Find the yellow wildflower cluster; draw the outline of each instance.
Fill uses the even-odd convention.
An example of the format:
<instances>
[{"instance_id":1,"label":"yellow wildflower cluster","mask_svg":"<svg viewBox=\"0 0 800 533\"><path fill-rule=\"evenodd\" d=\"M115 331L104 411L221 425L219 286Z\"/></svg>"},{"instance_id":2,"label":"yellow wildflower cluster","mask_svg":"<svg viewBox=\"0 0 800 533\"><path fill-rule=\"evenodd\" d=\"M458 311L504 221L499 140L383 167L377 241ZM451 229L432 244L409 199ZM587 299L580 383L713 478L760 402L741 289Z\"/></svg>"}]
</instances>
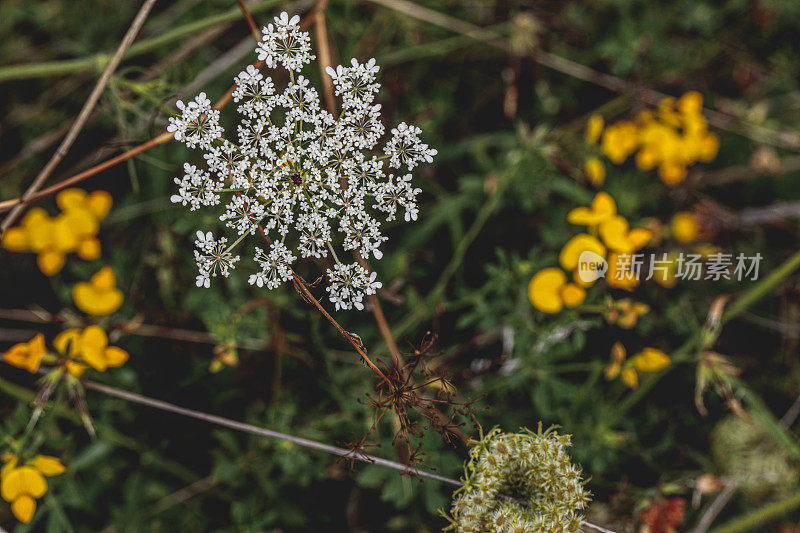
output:
<instances>
[{"instance_id":1,"label":"yellow wildflower cluster","mask_svg":"<svg viewBox=\"0 0 800 533\"><path fill-rule=\"evenodd\" d=\"M111 367L118 367L124 364L129 358L129 354L124 350L118 347L108 346L108 339L104 330L96 325L91 325L81 330L77 328L68 329L62 332L54 339L53 344L56 354L48 354L43 335L39 334L29 341L12 346L3 356L5 362L13 366L27 370L32 373L36 373L44 360L55 363L75 377L81 376L88 366L101 372Z\"/></svg>"},{"instance_id":2,"label":"yellow wildflower cluster","mask_svg":"<svg viewBox=\"0 0 800 533\"><path fill-rule=\"evenodd\" d=\"M631 254L647 245L653 237L652 232L643 228L631 229L628 221L617 213L617 207L613 198L605 192L598 192L589 207L581 207L574 209L568 214L567 219L571 224L587 226L587 232L576 235L565 244L559 255L559 263L564 270L573 274L573 283L568 283L566 274L557 268L547 268L535 274L529 283L529 297L535 308L548 313L558 313L564 306L575 307L585 300L585 289L594 283L579 275L578 270L582 254L589 252L608 263L606 278L608 285L615 288L631 289L639 283L633 272L620 270L619 254Z\"/></svg>"},{"instance_id":3,"label":"yellow wildflower cluster","mask_svg":"<svg viewBox=\"0 0 800 533\"><path fill-rule=\"evenodd\" d=\"M36 499L40 498L47 492L47 482L44 477L57 476L64 472L65 468L57 458L49 456L38 455L23 465L18 465L19 459L17 455L11 454L6 454L1 457L4 464L0 472L0 494L4 500L10 503L12 512L21 522L28 523L32 519L37 507Z\"/></svg>"},{"instance_id":4,"label":"yellow wildflower cluster","mask_svg":"<svg viewBox=\"0 0 800 533\"><path fill-rule=\"evenodd\" d=\"M662 99L657 109L641 111L634 120L623 120L603 128L603 118L594 114L588 121L585 136L588 143L595 144L599 141L601 150L612 163L619 165L635 153L635 162L638 169L646 171L657 167L659 176L666 185L675 185L686 179L688 167L697 162L708 162L716 157L719 147L719 138L708 130L708 124L702 113L703 99L700 93L691 91L677 99L670 97ZM592 157L586 162L586 171L592 184L599 186L605 178L605 168L600 158Z\"/></svg>"},{"instance_id":5,"label":"yellow wildflower cluster","mask_svg":"<svg viewBox=\"0 0 800 533\"><path fill-rule=\"evenodd\" d=\"M648 313L650 309L648 305L639 302L635 302L628 298L615 301L608 297L606 304L605 318L609 324L615 324L624 329L631 329L636 326L641 315Z\"/></svg>"},{"instance_id":6,"label":"yellow wildflower cluster","mask_svg":"<svg viewBox=\"0 0 800 533\"><path fill-rule=\"evenodd\" d=\"M93 260L100 257L100 244L96 236L99 230L99 222L107 216L112 204L112 197L106 191L96 191L89 194L84 190L74 188L64 190L57 195L56 200L61 212L55 217L50 217L43 208L33 208L26 214L19 226L8 229L2 236L2 246L11 251L37 253L37 265L44 274L51 276L59 272L63 267L68 253L75 252L83 260Z\"/></svg>"},{"instance_id":7,"label":"yellow wildflower cluster","mask_svg":"<svg viewBox=\"0 0 800 533\"><path fill-rule=\"evenodd\" d=\"M605 372L606 378L610 380L619 377L623 383L629 387L634 388L639 384L639 373L652 373L667 367L671 361L670 357L662 351L651 347L647 347L627 360L627 353L625 348L620 342L616 342L612 347L610 364L606 367Z\"/></svg>"}]
</instances>

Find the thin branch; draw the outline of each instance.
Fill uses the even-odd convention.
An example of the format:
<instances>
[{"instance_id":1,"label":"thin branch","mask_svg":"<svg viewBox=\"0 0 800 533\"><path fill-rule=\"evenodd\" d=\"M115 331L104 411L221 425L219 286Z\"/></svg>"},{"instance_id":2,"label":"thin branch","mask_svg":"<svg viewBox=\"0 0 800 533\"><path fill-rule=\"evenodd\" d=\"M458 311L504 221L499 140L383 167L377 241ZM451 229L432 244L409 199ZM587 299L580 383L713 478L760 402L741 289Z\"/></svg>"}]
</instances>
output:
<instances>
[{"instance_id":1,"label":"thin branch","mask_svg":"<svg viewBox=\"0 0 800 533\"><path fill-rule=\"evenodd\" d=\"M39 190L57 166L67 154L88 119L112 75L120 64L126 52L133 42L151 10L157 0L145 0L104 71L63 140L51 158L22 196L23 202ZM21 213L23 209L22 205L18 205L9 213L0 225L0 235L11 226Z\"/></svg>"},{"instance_id":2,"label":"thin branch","mask_svg":"<svg viewBox=\"0 0 800 533\"><path fill-rule=\"evenodd\" d=\"M62 181L52 186L31 195L27 198L23 197L0 201L0 214L13 208L20 208L24 204L38 200L78 183L150 149L172 140L174 134L166 132L153 139L134 148ZM214 109L219 110L225 107L232 99L232 94L236 87L232 85L226 94L213 105ZM311 21L312 14L305 17L300 23L301 28L307 28ZM260 69L266 64L262 61L258 61L253 64L256 69Z\"/></svg>"},{"instance_id":3,"label":"thin branch","mask_svg":"<svg viewBox=\"0 0 800 533\"><path fill-rule=\"evenodd\" d=\"M79 72L90 72L105 66L109 58L109 54L101 53L86 57L37 63L5 66L0 67L0 83L5 81L64 75ZM195 35L210 27L235 21L241 17L241 12L238 6L222 13L206 17L180 25L162 34L141 41L131 46L124 58L128 59L151 52L165 45L178 41L182 41ZM281 0L266 0L253 4L248 8L251 13L258 13L273 9Z\"/></svg>"},{"instance_id":4,"label":"thin branch","mask_svg":"<svg viewBox=\"0 0 800 533\"><path fill-rule=\"evenodd\" d=\"M379 457L362 453L355 454L350 450L279 432L218 416L187 408L113 387L90 381L83 381L85 388L130 402L173 413L223 427L263 437L273 438L348 459L352 459L393 469L406 474L411 474L456 486L463 485L460 481L425 470L413 467ZM604 533L616 533L608 529L586 522L582 522L583 526Z\"/></svg>"},{"instance_id":5,"label":"thin branch","mask_svg":"<svg viewBox=\"0 0 800 533\"><path fill-rule=\"evenodd\" d=\"M363 344L358 336L345 330L325 309L310 291L305 280L301 277L290 267L293 278L293 284L295 289L305 301L316 308L324 318L334 326L337 330L356 350L366 364L389 386L390 390L394 390L394 385L369 357ZM267 234L259 224L258 228L260 233L267 243L271 245L273 241Z\"/></svg>"},{"instance_id":6,"label":"thin branch","mask_svg":"<svg viewBox=\"0 0 800 533\"><path fill-rule=\"evenodd\" d=\"M244 16L248 26L252 34L258 43L262 40L262 36L259 30L247 8L243 1L244 0L236 0Z\"/></svg>"},{"instance_id":7,"label":"thin branch","mask_svg":"<svg viewBox=\"0 0 800 533\"><path fill-rule=\"evenodd\" d=\"M695 527L690 533L706 533L711 526L718 515L724 508L736 492L737 487L737 483L730 479L723 489L706 509Z\"/></svg>"},{"instance_id":8,"label":"thin branch","mask_svg":"<svg viewBox=\"0 0 800 533\"><path fill-rule=\"evenodd\" d=\"M453 485L461 485L459 481L427 471L409 467L400 463L365 454L355 454L350 450L275 431L222 417L182 407L166 402L90 381L83 381L85 388L134 403L177 414L219 426L259 436L278 439L304 447L347 458L388 467L406 473L418 475Z\"/></svg>"},{"instance_id":9,"label":"thin branch","mask_svg":"<svg viewBox=\"0 0 800 533\"><path fill-rule=\"evenodd\" d=\"M141 323L135 320L113 323L112 330L121 332L125 334L151 338L160 338L177 341L212 345L216 346L222 343L221 339L208 332ZM48 324L65 323L64 317L42 310L18 309L0 309L0 320L4 320L42 324ZM245 338L236 343L235 347L256 351L265 351L268 347L268 342L255 338Z\"/></svg>"},{"instance_id":10,"label":"thin branch","mask_svg":"<svg viewBox=\"0 0 800 533\"><path fill-rule=\"evenodd\" d=\"M314 11L314 20L315 36L318 52L317 57L320 70L320 74L324 90L324 95L328 112L335 116L338 114L332 81L326 72L326 68L333 65L332 54L331 56L330 45L325 17L325 11L328 4L328 0L321 0L318 4Z\"/></svg>"},{"instance_id":11,"label":"thin branch","mask_svg":"<svg viewBox=\"0 0 800 533\"><path fill-rule=\"evenodd\" d=\"M53 194L87 179L105 170L134 157L150 149L163 144L173 139L173 133L166 132L161 134L157 137L108 160L44 189L29 195L0 202L0 212L6 211L12 208L16 209L21 209L23 204L35 201Z\"/></svg>"}]
</instances>

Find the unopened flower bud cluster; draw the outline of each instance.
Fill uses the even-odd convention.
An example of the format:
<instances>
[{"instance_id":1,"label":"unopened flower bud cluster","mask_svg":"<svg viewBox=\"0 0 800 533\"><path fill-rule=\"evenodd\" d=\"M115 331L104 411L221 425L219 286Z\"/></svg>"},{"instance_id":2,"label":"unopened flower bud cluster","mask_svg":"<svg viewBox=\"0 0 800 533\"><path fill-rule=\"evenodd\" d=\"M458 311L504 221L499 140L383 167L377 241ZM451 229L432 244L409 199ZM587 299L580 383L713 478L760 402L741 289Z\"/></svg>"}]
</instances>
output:
<instances>
[{"instance_id":1,"label":"unopened flower bud cluster","mask_svg":"<svg viewBox=\"0 0 800 533\"><path fill-rule=\"evenodd\" d=\"M420 140L421 129L403 122L393 129L380 152L376 147L386 131L381 121L381 105L373 103L380 86L375 80L379 69L373 58L362 64L353 59L349 65L326 69L343 106L338 118L320 107L319 94L299 71L313 60L309 34L299 29L299 17L283 13L263 29L263 40L255 51L270 69L280 65L289 72L289 83L280 91L272 80L251 65L237 76L233 99L242 117L234 136L225 136L219 115L203 92L189 103L177 102L182 115L171 119L167 129L181 142L204 151L205 166L186 164L171 201L196 209L221 205L219 218L237 237L216 237L210 232L198 231L196 258L199 270L197 286L209 287L212 276L228 276L241 257L233 251L246 236L266 232L274 243L254 248L254 260L260 270L249 276L249 283L272 290L292 278L292 264L299 258L332 258L334 267L327 270L329 299L337 309L363 309L363 298L382 286L375 273L346 258L356 251L364 258L382 258L381 246L386 240L378 217L390 221L401 215L407 223L418 218L417 196L422 190L413 186L410 171L420 163L430 163L437 152ZM337 256L334 243L345 253Z\"/></svg>"},{"instance_id":2,"label":"unopened flower bud cluster","mask_svg":"<svg viewBox=\"0 0 800 533\"><path fill-rule=\"evenodd\" d=\"M475 445L471 452L463 487L457 491L451 508L450 528L460 533L558 533L579 531L581 522L580 511L586 507L590 495L584 488L580 467L572 464L566 449L570 444L570 435L560 435L552 428L542 432L541 425L537 433L526 429L514 434L507 434L494 429Z\"/></svg>"}]
</instances>

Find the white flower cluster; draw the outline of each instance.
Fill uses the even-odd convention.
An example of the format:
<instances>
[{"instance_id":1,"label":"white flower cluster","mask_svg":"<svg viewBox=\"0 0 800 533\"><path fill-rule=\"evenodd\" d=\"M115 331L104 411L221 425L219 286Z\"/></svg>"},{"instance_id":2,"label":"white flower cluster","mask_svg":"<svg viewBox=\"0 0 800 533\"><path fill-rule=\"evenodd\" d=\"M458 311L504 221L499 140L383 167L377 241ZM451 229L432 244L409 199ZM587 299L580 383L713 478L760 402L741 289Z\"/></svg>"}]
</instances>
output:
<instances>
[{"instance_id":1,"label":"white flower cluster","mask_svg":"<svg viewBox=\"0 0 800 533\"><path fill-rule=\"evenodd\" d=\"M463 487L456 491L451 510L451 528L460 533L563 533L579 531L581 522L579 511L585 508L590 496L584 488L580 468L572 463L566 449L570 444L570 435L558 435L552 428L542 432L541 424L537 432L522 429L520 433L506 434L494 429L472 448Z\"/></svg>"},{"instance_id":2,"label":"white flower cluster","mask_svg":"<svg viewBox=\"0 0 800 533\"><path fill-rule=\"evenodd\" d=\"M217 112L203 93L190 103L177 102L182 115L171 119L168 128L180 142L203 149L207 170L184 164L184 177L175 179L179 191L170 200L193 209L225 203L219 219L239 236L230 246L224 238L214 239L210 233L198 232L196 259L199 267L198 286L209 286L211 276L227 276L239 257L232 251L246 236L265 231L274 241L267 251L256 247L254 260L261 270L249 277L249 283L272 290L292 278L291 264L299 258L332 258L333 268L327 269L329 298L337 309L363 309L363 296L373 294L381 285L374 274L356 263L341 262L333 247L335 241L346 252L358 252L363 258L382 258L381 245L386 241L378 215L391 222L401 209L405 222L418 219L417 196L422 190L413 186L410 171L421 162L431 163L437 151L420 140L421 129L402 123L395 128L381 150L376 147L386 131L381 121L381 106L373 102L381 85L375 80L379 69L373 58L363 64L353 59L350 65L327 69L343 108L338 118L320 107L319 94L299 72L313 59L309 34L299 29L299 17L283 13L263 29L264 39L255 51L270 69L282 65L289 73L290 82L280 91L272 80L251 65L236 77L233 98L242 117L234 138L225 138Z\"/></svg>"}]
</instances>

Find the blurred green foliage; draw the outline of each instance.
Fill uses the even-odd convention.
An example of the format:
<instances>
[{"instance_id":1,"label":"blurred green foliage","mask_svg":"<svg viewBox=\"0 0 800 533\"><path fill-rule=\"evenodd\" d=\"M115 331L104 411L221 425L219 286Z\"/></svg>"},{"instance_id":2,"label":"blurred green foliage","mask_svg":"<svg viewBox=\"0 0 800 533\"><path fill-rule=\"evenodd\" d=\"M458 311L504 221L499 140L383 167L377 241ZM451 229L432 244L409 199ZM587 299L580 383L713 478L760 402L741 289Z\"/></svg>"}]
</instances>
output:
<instances>
[{"instance_id":1,"label":"blurred green foliage","mask_svg":"<svg viewBox=\"0 0 800 533\"><path fill-rule=\"evenodd\" d=\"M421 169L417 183L424 191L419 220L413 228L391 227L384 258L374 266L391 294L382 304L401 348L410 353L431 330L439 340L433 359L466 397L478 400L480 424L513 430L542 421L573 435L573 456L592 477L590 486L599 504L590 516L620 531L632 531L639 512L660 496L677 493L691 499L692 482L703 473L722 474L709 449L716 422L728 414L724 397L709 390L705 397L708 416L699 415L695 405L697 350L687 350L685 361L635 392L603 376L612 344L620 339L631 352L647 344L671 353L699 332L716 295L744 293L753 283L685 283L672 290L644 284L632 296L652 307L634 331L607 325L599 314L574 310L547 317L529 305L526 285L535 271L556 264L559 249L576 230L564 220L569 209L588 203L595 193L581 175L585 117L598 109L610 120L629 117L643 107L640 103L538 65L530 54L517 56L368 2L332 2L325 14L336 59L377 57L383 86L380 98L389 125L406 119L423 128L425 142L441 151L433 167ZM49 280L37 271L34 256L1 252L0 308L40 307L55 313L71 306L71 287L109 263L127 299L117 316L167 328L210 332L215 343L189 342L161 336L126 335L117 342L132 355L125 367L98 377L109 384L185 406L332 444L356 441L371 426L373 413L365 399L375 382L347 343L287 286L268 294L268 302L241 307L264 295L236 274L206 290L195 288L192 243L195 229L221 226L212 214L175 208L168 201L179 166L196 155L171 142L85 181L84 188L110 190L116 204L101 230L103 258L89 264L73 258L62 273ZM16 531L434 531L445 525L435 510L448 505L450 488L371 465L350 466L297 446L231 432L88 392L88 404L100 437L91 442L66 397L55 398L34 444L67 464L67 474L54 479L31 526L17 525L7 506L0 506L0 524ZM640 0L542 2L429 0L420 4L533 46L667 94L700 90L709 106L767 128L797 132L800 2L759 0L647 2ZM246 55L226 66L216 62L250 34L238 18L175 62L174 54L210 29L156 47L123 63L104 94L98 111L58 170L64 178L118 151L152 138L163 127L170 99L202 73L213 73L202 87L214 100L254 56ZM4 0L0 5L0 67L85 58L113 51L140 2ZM797 277L724 328L713 348L739 367L760 418L779 419L798 393ZM96 77L97 67L0 84L0 199L18 197L52 152L51 143L34 152L38 142L74 118ZM610 167L606 189L632 223L660 219L710 200L730 211L800 199L797 170L702 189L689 184L672 190L630 165ZM763 254L762 273L770 272L797 249L798 227L794 219L716 233L713 243L732 253ZM157 5L138 39L146 40L236 7L231 0L180 0ZM27 424L37 380L23 371L0 367L2 437L20 434ZM424 464L447 476L459 476L466 449L446 446L432 430L423 438ZM720 130L721 154L704 171L749 164L758 142ZM357 332L372 356L390 359L370 312L344 312L336 317L347 330ZM62 327L4 320L2 349L39 328L50 340ZM211 374L214 346L237 343L238 365ZM396 459L390 420L375 431L373 454ZM766 500L737 495L719 520L751 512ZM607 290L592 289L585 305L602 307ZM313 281L323 270L304 264L299 274ZM702 510L688 507L685 525L695 522ZM254 18L264 24L273 12L261 8ZM320 74L309 67L306 74L318 84Z\"/></svg>"}]
</instances>

